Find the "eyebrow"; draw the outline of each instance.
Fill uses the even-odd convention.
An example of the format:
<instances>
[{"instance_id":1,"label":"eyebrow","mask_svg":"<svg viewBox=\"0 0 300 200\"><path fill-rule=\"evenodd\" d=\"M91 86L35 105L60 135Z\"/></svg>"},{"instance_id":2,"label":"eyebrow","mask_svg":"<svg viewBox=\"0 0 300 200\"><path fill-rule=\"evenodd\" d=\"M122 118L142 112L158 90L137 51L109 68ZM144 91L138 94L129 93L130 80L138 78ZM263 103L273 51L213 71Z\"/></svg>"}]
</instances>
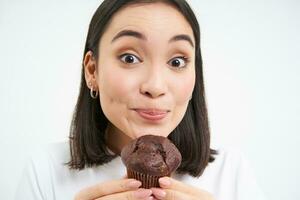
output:
<instances>
[{"instance_id":1,"label":"eyebrow","mask_svg":"<svg viewBox=\"0 0 300 200\"><path fill-rule=\"evenodd\" d=\"M146 36L139 32L131 30L122 30L112 39L111 43L112 43L118 39L125 36L136 37L134 38L140 39L146 41L148 41L147 40ZM194 46L193 42L190 36L185 34L180 34L172 37L169 41L169 43L177 41L187 41L193 48Z\"/></svg>"}]
</instances>

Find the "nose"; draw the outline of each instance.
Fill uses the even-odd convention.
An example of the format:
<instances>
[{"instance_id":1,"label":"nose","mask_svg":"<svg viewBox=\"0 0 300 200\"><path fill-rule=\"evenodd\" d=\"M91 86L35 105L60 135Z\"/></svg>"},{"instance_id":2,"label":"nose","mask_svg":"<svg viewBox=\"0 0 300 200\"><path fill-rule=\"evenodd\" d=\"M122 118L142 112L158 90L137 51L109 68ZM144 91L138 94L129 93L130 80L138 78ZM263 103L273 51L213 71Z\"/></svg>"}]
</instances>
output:
<instances>
[{"instance_id":1,"label":"nose","mask_svg":"<svg viewBox=\"0 0 300 200\"><path fill-rule=\"evenodd\" d=\"M151 98L157 98L165 95L167 91L166 77L165 77L162 69L160 68L162 67L155 67L150 70L147 70L147 75L146 73L145 78L143 81L140 86L140 92L144 95Z\"/></svg>"}]
</instances>

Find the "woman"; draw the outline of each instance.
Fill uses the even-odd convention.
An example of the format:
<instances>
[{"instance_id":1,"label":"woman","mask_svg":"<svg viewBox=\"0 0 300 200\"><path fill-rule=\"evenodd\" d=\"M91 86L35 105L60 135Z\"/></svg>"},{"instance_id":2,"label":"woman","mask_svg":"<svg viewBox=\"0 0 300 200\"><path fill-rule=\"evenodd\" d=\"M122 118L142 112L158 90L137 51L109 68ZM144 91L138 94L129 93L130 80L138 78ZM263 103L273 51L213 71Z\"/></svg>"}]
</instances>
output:
<instances>
[{"instance_id":1,"label":"woman","mask_svg":"<svg viewBox=\"0 0 300 200\"><path fill-rule=\"evenodd\" d=\"M96 11L91 21L84 51L81 86L80 92L70 132L70 146L59 144L50 146L33 158L29 163L17 194L17 199L74 199L78 200L103 199L165 199L169 200L190 199L210 200L215 199L229 200L240 199L263 199L251 176L242 158L238 155L221 151L218 153L210 148L210 136L204 91L199 25L195 16L187 3L181 0L105 0ZM127 178L125 168L120 159L120 152L123 146L133 139L146 134L159 135L169 138L179 149L183 158L181 165L172 177L164 177L159 180L160 188L142 189L139 181Z\"/></svg>"}]
</instances>

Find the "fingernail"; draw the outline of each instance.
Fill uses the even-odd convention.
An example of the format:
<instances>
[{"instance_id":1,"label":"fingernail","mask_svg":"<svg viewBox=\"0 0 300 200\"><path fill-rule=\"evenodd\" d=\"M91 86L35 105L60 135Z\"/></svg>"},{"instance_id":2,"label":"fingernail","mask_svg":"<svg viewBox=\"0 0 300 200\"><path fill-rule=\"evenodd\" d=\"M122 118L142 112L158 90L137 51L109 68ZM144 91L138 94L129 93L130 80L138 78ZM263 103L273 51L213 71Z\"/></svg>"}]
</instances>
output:
<instances>
[{"instance_id":1,"label":"fingernail","mask_svg":"<svg viewBox=\"0 0 300 200\"><path fill-rule=\"evenodd\" d=\"M153 192L149 189L138 189L138 190L133 192L134 197L137 198L145 198L151 195L152 193Z\"/></svg>"},{"instance_id":2,"label":"fingernail","mask_svg":"<svg viewBox=\"0 0 300 200\"><path fill-rule=\"evenodd\" d=\"M171 185L171 184L170 180L166 177L161 178L159 180L160 186L162 186L163 188L163 186L167 187Z\"/></svg>"},{"instance_id":3,"label":"fingernail","mask_svg":"<svg viewBox=\"0 0 300 200\"><path fill-rule=\"evenodd\" d=\"M130 189L134 189L138 188L143 184L139 181L135 180L128 182L126 186Z\"/></svg>"},{"instance_id":4,"label":"fingernail","mask_svg":"<svg viewBox=\"0 0 300 200\"><path fill-rule=\"evenodd\" d=\"M157 188L151 188L152 192L154 196L160 199L165 197L166 196L166 192L164 190Z\"/></svg>"}]
</instances>

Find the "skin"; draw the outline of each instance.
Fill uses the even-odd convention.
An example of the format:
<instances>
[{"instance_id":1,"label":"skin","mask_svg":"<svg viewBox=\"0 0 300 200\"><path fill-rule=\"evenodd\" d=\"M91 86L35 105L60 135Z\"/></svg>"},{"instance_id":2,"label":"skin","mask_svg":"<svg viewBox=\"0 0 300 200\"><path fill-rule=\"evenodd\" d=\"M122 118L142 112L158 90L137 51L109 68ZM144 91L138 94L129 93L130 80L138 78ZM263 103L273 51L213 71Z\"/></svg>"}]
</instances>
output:
<instances>
[{"instance_id":1,"label":"skin","mask_svg":"<svg viewBox=\"0 0 300 200\"><path fill-rule=\"evenodd\" d=\"M168 43L169 39L175 35L182 34L189 35L195 45L192 28L179 11L170 5L162 3L153 3L128 6L118 11L114 16L110 24L100 40L98 60L93 56L92 52L87 52L84 59L85 76L88 87L99 92L99 100L105 115L110 122L106 131L108 147L119 155L122 148L131 140L146 134L159 135L167 137L181 121L186 111L195 83L195 49L186 41L181 40L176 42ZM170 200L191 199L211 200L213 196L202 190L185 184L168 177L160 178L160 188L145 189L139 188L141 184L138 180L124 178L102 183L83 189L76 195L75 199L85 200L89 199L125 199L129 200L140 199L166 199ZM136 113L135 108L156 108L168 110L166 117L158 121L145 120ZM115 35L126 28L143 33L147 39L147 41L128 36L120 38L111 43ZM134 63L125 63L129 56ZM186 62L181 56L187 57L191 62ZM178 61L180 67L174 65L174 60ZM131 54L120 58L124 53Z\"/></svg>"}]
</instances>

